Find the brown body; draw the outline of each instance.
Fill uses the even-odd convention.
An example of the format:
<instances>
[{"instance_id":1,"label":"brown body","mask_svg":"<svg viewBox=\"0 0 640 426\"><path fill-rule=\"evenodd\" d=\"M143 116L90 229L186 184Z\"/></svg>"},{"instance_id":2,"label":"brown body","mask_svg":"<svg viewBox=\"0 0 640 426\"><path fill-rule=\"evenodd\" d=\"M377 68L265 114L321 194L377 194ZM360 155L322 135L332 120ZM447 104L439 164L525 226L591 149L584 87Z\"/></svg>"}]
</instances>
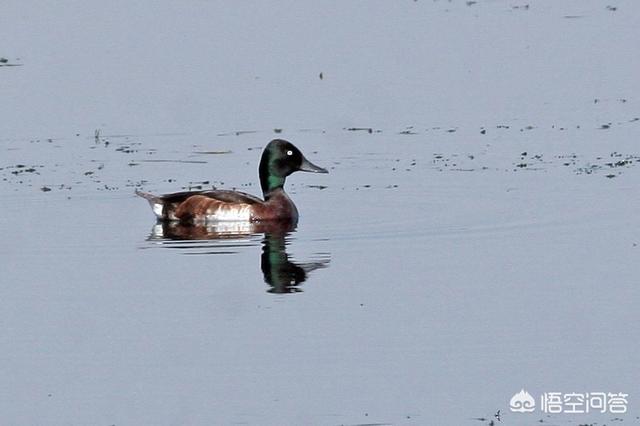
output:
<instances>
[{"instance_id":1,"label":"brown body","mask_svg":"<svg viewBox=\"0 0 640 426\"><path fill-rule=\"evenodd\" d=\"M182 223L200 224L201 223L223 221L261 221L284 220L296 222L298 218L298 211L294 204L282 188L271 191L266 201L242 192L218 190L195 192L176 193L158 197L144 192L137 192L137 194L148 200L154 212L159 220L178 221Z\"/></svg>"}]
</instances>

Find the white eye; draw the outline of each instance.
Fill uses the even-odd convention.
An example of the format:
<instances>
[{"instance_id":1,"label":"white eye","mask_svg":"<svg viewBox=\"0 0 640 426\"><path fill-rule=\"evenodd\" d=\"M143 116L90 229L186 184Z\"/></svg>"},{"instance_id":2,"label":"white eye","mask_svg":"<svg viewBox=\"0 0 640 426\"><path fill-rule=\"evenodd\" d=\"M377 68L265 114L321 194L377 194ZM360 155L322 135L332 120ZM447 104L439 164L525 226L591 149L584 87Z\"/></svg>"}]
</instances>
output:
<instances>
[{"instance_id":1,"label":"white eye","mask_svg":"<svg viewBox=\"0 0 640 426\"><path fill-rule=\"evenodd\" d=\"M289 150L287 152L288 157L289 156L293 155L293 151Z\"/></svg>"}]
</instances>

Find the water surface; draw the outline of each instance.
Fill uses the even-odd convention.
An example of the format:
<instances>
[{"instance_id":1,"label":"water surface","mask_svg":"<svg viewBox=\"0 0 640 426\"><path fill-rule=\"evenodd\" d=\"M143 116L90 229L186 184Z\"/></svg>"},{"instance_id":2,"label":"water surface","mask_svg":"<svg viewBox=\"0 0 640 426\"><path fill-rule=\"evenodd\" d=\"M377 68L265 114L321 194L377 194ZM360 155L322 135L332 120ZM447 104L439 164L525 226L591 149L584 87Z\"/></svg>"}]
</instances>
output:
<instances>
[{"instance_id":1,"label":"water surface","mask_svg":"<svg viewBox=\"0 0 640 426\"><path fill-rule=\"evenodd\" d=\"M340 425L373 424L504 425L638 424L638 244L639 122L636 40L638 7L634 2L531 2L527 5L500 1L412 1L273 4L161 3L155 6L92 2L79 6L8 2L0 6L3 58L16 67L1 67L0 192L6 201L0 216L1 258L0 341L2 345L0 415L6 424L301 424ZM157 193L218 187L260 194L256 169L263 146L275 137L291 140L315 163L329 169L329 175L294 174L285 186L302 214L296 228L261 229L238 225L189 228L157 225L147 203L134 195L135 188ZM509 411L509 399L523 388L534 396L546 392L628 392L627 414L522 414Z\"/></svg>"}]
</instances>

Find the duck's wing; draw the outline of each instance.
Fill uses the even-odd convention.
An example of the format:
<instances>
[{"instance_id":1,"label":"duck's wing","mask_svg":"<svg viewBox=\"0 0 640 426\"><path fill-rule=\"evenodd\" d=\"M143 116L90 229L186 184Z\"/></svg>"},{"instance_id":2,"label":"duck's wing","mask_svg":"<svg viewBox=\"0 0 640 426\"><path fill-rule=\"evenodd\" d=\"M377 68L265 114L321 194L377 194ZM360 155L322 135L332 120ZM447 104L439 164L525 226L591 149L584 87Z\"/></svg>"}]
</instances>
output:
<instances>
[{"instance_id":1,"label":"duck's wing","mask_svg":"<svg viewBox=\"0 0 640 426\"><path fill-rule=\"evenodd\" d=\"M252 204L263 203L264 201L257 197L247 193L239 191L223 190L212 190L208 191L203 191L200 193L193 195L200 195L227 203L235 203Z\"/></svg>"},{"instance_id":2,"label":"duck's wing","mask_svg":"<svg viewBox=\"0 0 640 426\"><path fill-rule=\"evenodd\" d=\"M136 190L137 195L147 199L158 219L163 220L188 220L203 215L207 212L219 212L220 220L240 220L249 214L250 206L264 201L257 197L243 192L226 190L208 190L204 191L190 191L180 192L158 196Z\"/></svg>"}]
</instances>

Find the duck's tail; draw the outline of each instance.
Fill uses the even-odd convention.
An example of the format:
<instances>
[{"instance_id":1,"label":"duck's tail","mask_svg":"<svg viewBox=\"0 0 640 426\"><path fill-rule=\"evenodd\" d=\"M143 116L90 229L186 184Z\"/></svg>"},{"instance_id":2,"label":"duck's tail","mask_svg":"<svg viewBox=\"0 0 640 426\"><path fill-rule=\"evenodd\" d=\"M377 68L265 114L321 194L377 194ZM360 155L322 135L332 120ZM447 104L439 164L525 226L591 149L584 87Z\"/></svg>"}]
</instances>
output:
<instances>
[{"instance_id":1,"label":"duck's tail","mask_svg":"<svg viewBox=\"0 0 640 426\"><path fill-rule=\"evenodd\" d=\"M140 191L136 189L135 194L147 200L149 203L154 213L158 219L163 219L164 201L161 197L146 192Z\"/></svg>"},{"instance_id":2,"label":"duck's tail","mask_svg":"<svg viewBox=\"0 0 640 426\"><path fill-rule=\"evenodd\" d=\"M140 191L136 189L135 194L147 200L151 203L151 202L156 203L161 201L160 197L158 197L150 193Z\"/></svg>"}]
</instances>

